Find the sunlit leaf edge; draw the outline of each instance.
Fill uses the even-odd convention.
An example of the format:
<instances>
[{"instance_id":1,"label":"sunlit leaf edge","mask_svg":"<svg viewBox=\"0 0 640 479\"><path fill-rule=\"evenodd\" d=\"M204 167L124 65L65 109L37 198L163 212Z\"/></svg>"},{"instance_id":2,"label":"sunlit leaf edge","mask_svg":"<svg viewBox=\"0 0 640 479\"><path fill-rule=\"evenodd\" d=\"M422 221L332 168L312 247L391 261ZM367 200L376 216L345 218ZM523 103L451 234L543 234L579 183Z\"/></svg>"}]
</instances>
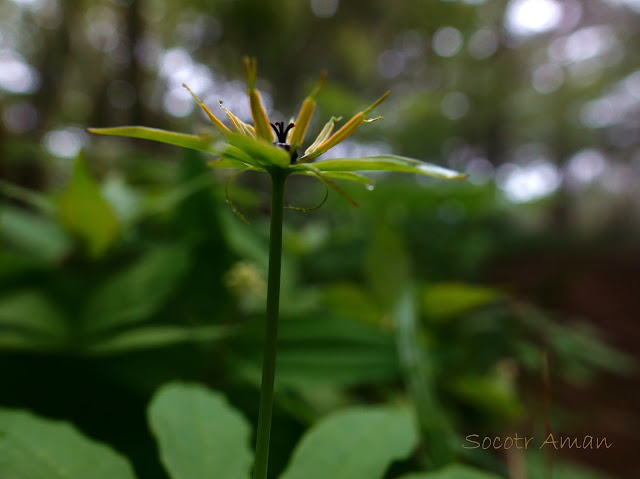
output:
<instances>
[{"instance_id":1,"label":"sunlit leaf edge","mask_svg":"<svg viewBox=\"0 0 640 479\"><path fill-rule=\"evenodd\" d=\"M393 155L381 155L377 156L356 158L342 158L322 160L312 163L316 168L323 172L332 171L383 171L412 173L449 180L460 180L465 179L468 175L433 164L405 157ZM301 170L304 165L300 165Z\"/></svg>"}]
</instances>

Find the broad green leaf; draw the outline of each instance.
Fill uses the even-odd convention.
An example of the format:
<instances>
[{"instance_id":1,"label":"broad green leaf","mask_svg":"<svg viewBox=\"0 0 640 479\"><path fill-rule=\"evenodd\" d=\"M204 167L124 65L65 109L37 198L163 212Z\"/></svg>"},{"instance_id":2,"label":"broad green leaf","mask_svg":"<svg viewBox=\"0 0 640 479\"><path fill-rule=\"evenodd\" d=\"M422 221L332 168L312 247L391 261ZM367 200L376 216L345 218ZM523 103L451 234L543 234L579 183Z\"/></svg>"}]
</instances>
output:
<instances>
[{"instance_id":1,"label":"broad green leaf","mask_svg":"<svg viewBox=\"0 0 640 479\"><path fill-rule=\"evenodd\" d=\"M402 476L397 479L501 479L500 476L467 466L459 465L453 465L444 468L437 471L412 474Z\"/></svg>"},{"instance_id":2,"label":"broad green leaf","mask_svg":"<svg viewBox=\"0 0 640 479\"><path fill-rule=\"evenodd\" d=\"M363 184L367 186L371 189L374 184L375 184L375 180L359 174L353 172L347 171L327 171L322 173L323 175L330 178L343 180L355 182ZM301 174L311 176L316 176L315 172L308 170L295 170L294 173L297 174Z\"/></svg>"},{"instance_id":3,"label":"broad green leaf","mask_svg":"<svg viewBox=\"0 0 640 479\"><path fill-rule=\"evenodd\" d=\"M296 448L288 466L280 479L354 479L358 478L381 479L389 466L393 461L407 458L416 446L418 437L412 414L408 410L388 407L359 407L333 413L320 421L305 434Z\"/></svg>"},{"instance_id":4,"label":"broad green leaf","mask_svg":"<svg viewBox=\"0 0 640 479\"><path fill-rule=\"evenodd\" d=\"M200 385L191 385L179 383L172 383L162 387L153 397L148 410L148 420L153 433L158 442L161 460L172 479L249 479L253 458L249 444L251 429L247 420L227 403L226 399L219 393L211 391Z\"/></svg>"},{"instance_id":5,"label":"broad green leaf","mask_svg":"<svg viewBox=\"0 0 640 479\"><path fill-rule=\"evenodd\" d=\"M392 155L382 155L362 158L346 158L322 160L312 164L321 171L372 171L376 170L394 172L402 172L411 173L451 180L460 180L466 178L467 175L436 165L404 157Z\"/></svg>"},{"instance_id":6,"label":"broad green leaf","mask_svg":"<svg viewBox=\"0 0 640 479\"><path fill-rule=\"evenodd\" d=\"M86 130L91 133L103 135L127 137L150 140L173 145L207 152L211 153L211 139L207 137L186 134L154 128L138 126L122 126L124 127L102 128L90 128Z\"/></svg>"},{"instance_id":7,"label":"broad green leaf","mask_svg":"<svg viewBox=\"0 0 640 479\"><path fill-rule=\"evenodd\" d=\"M279 328L276 382L281 385L300 387L311 387L333 385L351 385L392 380L400 375L396 349L392 332L381 328L375 324L336 317L328 317L324 314L319 316L296 319L281 319ZM254 381L259 385L263 329L262 323L257 327L236 338L234 347L239 354L250 359L239 372L245 375L247 380Z\"/></svg>"},{"instance_id":8,"label":"broad green leaf","mask_svg":"<svg viewBox=\"0 0 640 479\"><path fill-rule=\"evenodd\" d=\"M147 320L162 307L171 294L175 291L189 264L188 252L185 247L177 245L155 247L126 270L109 279L102 285L98 289L92 298L88 302L85 314L86 331L90 333L141 321Z\"/></svg>"},{"instance_id":9,"label":"broad green leaf","mask_svg":"<svg viewBox=\"0 0 640 479\"><path fill-rule=\"evenodd\" d=\"M94 354L115 354L129 351L133 351L164 347L182 343L195 342L207 342L226 337L229 333L228 328L218 326L184 327L168 325L151 326L128 330L88 346L87 351Z\"/></svg>"},{"instance_id":10,"label":"broad green leaf","mask_svg":"<svg viewBox=\"0 0 640 479\"><path fill-rule=\"evenodd\" d=\"M5 206L0 209L0 238L10 244L18 251L24 251L32 258L54 263L59 261L69 254L73 247L72 241L68 234L60 225L45 217L17 208Z\"/></svg>"},{"instance_id":11,"label":"broad green leaf","mask_svg":"<svg viewBox=\"0 0 640 479\"><path fill-rule=\"evenodd\" d=\"M332 346L328 343L324 347L318 346L307 349L301 345L295 349L282 349L278 354L277 362L278 374L276 382L300 387L321 384L348 385L363 384L390 380L398 376L398 366L394 347L382 348L350 349L344 345Z\"/></svg>"},{"instance_id":12,"label":"broad green leaf","mask_svg":"<svg viewBox=\"0 0 640 479\"><path fill-rule=\"evenodd\" d=\"M88 438L67 422L44 419L25 411L0 409L0 478L5 479L135 479L135 474L127 459L109 447Z\"/></svg>"},{"instance_id":13,"label":"broad green leaf","mask_svg":"<svg viewBox=\"0 0 640 479\"><path fill-rule=\"evenodd\" d=\"M84 239L91 257L100 257L112 243L117 239L119 227L117 217L101 192L99 187L90 174L85 161L82 151L76 158L72 177L69 184L59 197L59 212L62 223L72 232Z\"/></svg>"},{"instance_id":14,"label":"broad green leaf","mask_svg":"<svg viewBox=\"0 0 640 479\"><path fill-rule=\"evenodd\" d=\"M245 135L235 134L229 135L228 140L231 145L241 150L265 167L276 166L283 168L288 168L291 162L290 155L284 150L262 140L255 139Z\"/></svg>"},{"instance_id":15,"label":"broad green leaf","mask_svg":"<svg viewBox=\"0 0 640 479\"><path fill-rule=\"evenodd\" d=\"M422 297L422 310L429 318L445 319L491 304L505 297L503 293L493 288L468 284L451 282L442 282L428 285L424 290Z\"/></svg>"},{"instance_id":16,"label":"broad green leaf","mask_svg":"<svg viewBox=\"0 0 640 479\"><path fill-rule=\"evenodd\" d=\"M67 330L64 317L45 295L35 290L23 290L11 293L0 298L0 326L36 333L53 339L57 342L62 340L66 336Z\"/></svg>"}]
</instances>

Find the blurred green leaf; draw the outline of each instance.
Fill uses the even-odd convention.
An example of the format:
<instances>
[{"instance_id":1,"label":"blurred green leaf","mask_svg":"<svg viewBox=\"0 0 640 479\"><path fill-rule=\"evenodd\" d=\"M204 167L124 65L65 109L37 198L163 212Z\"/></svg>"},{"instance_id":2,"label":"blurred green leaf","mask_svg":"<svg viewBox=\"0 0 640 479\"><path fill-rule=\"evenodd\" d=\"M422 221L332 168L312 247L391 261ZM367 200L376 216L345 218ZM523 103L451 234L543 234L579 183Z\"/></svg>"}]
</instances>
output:
<instances>
[{"instance_id":1,"label":"blurred green leaf","mask_svg":"<svg viewBox=\"0 0 640 479\"><path fill-rule=\"evenodd\" d=\"M47 196L40 192L27 189L0 179L0 192L8 197L21 201L35 209L45 214L53 214L56 210L56 204Z\"/></svg>"},{"instance_id":2,"label":"blurred green leaf","mask_svg":"<svg viewBox=\"0 0 640 479\"><path fill-rule=\"evenodd\" d=\"M160 388L153 397L148 410L148 420L154 435L158 441L161 461L172 479L214 478L227 479L249 479L253 455L248 445L251 434L250 426L247 420L229 405L222 395L198 385L171 383Z\"/></svg>"},{"instance_id":3,"label":"blurred green leaf","mask_svg":"<svg viewBox=\"0 0 640 479\"><path fill-rule=\"evenodd\" d=\"M392 333L384 330L374 324L324 315L316 315L303 318L281 318L279 329L276 384L298 387L302 388L321 385L350 385L370 383L393 379L399 375L399 369L396 350ZM259 322L235 339L233 350L245 359L238 364L238 373L251 382L259 385L260 377L260 366L263 337L263 324Z\"/></svg>"},{"instance_id":4,"label":"blurred green leaf","mask_svg":"<svg viewBox=\"0 0 640 479\"><path fill-rule=\"evenodd\" d=\"M384 314L384 310L377 306L372 299L371 295L363 288L357 284L345 283L335 283L326 287L323 292L324 301L331 310L340 315L346 317L369 321L373 323L379 323Z\"/></svg>"},{"instance_id":5,"label":"blurred green leaf","mask_svg":"<svg viewBox=\"0 0 640 479\"><path fill-rule=\"evenodd\" d=\"M91 133L103 135L127 137L150 140L173 145L207 152L211 152L211 139L207 137L186 134L154 128L138 126L122 126L124 127L104 128L90 128L86 130Z\"/></svg>"},{"instance_id":6,"label":"blurred green leaf","mask_svg":"<svg viewBox=\"0 0 640 479\"><path fill-rule=\"evenodd\" d=\"M473 408L482 410L484 417L495 418L504 421L514 421L524 412L523 406L518 399L514 379L505 374L496 371L491 374L480 376L461 375L454 380L450 387L457 396Z\"/></svg>"},{"instance_id":7,"label":"blurred green leaf","mask_svg":"<svg viewBox=\"0 0 640 479\"><path fill-rule=\"evenodd\" d=\"M409 158L393 155L382 155L360 158L343 158L322 160L312 163L315 167L322 171L378 171L401 172L417 174L450 180L458 180L465 179L467 175L436 165ZM301 170L303 165L300 165Z\"/></svg>"},{"instance_id":8,"label":"blurred green leaf","mask_svg":"<svg viewBox=\"0 0 640 479\"><path fill-rule=\"evenodd\" d=\"M593 377L596 371L601 370L608 371L618 374L627 375L638 369L638 363L630 356L608 345L603 338L603 334L592 326L583 322L572 321L562 324L538 308L525 305L517 305L517 319L523 323L532 333L544 339L553 355L553 361L556 368L573 381L584 384L588 383ZM536 350L525 342L518 343L519 351L532 367L539 367L540 363L535 361Z\"/></svg>"},{"instance_id":9,"label":"blurred green leaf","mask_svg":"<svg viewBox=\"0 0 640 479\"><path fill-rule=\"evenodd\" d=\"M411 275L411 262L405 245L399 231L391 225L381 219L375 223L373 234L366 254L364 266L367 274L367 280L370 285L376 302L381 306L388 309L392 308L395 303L400 296Z\"/></svg>"},{"instance_id":10,"label":"blurred green leaf","mask_svg":"<svg viewBox=\"0 0 640 479\"><path fill-rule=\"evenodd\" d=\"M589 469L583 466L566 462L554 461L552 465L551 477L547 473L547 468L545 459L543 454L535 453L528 453L526 456L526 463L527 479L613 479L611 475ZM554 438L558 441L558 435Z\"/></svg>"},{"instance_id":11,"label":"blurred green leaf","mask_svg":"<svg viewBox=\"0 0 640 479\"><path fill-rule=\"evenodd\" d=\"M68 423L40 418L26 411L0 409L0 478L9 479L135 479L135 474L128 460L107 446L89 439Z\"/></svg>"},{"instance_id":12,"label":"blurred green leaf","mask_svg":"<svg viewBox=\"0 0 640 479\"><path fill-rule=\"evenodd\" d=\"M202 191L212 187L215 183L215 178L211 175L207 173L182 182L173 188L147 201L146 209L148 214L155 214L166 211L170 211L176 208L182 203Z\"/></svg>"},{"instance_id":13,"label":"blurred green leaf","mask_svg":"<svg viewBox=\"0 0 640 479\"><path fill-rule=\"evenodd\" d=\"M65 230L54 222L46 218L18 208L5 206L0 209L0 236L19 251L27 253L30 257L49 262L58 262L70 253L73 246L72 242Z\"/></svg>"},{"instance_id":14,"label":"blurred green leaf","mask_svg":"<svg viewBox=\"0 0 640 479\"><path fill-rule=\"evenodd\" d=\"M418 437L412 414L408 410L388 407L362 407L343 410L325 417L305 433L295 450L288 466L279 479L351 479L358 478L377 479L382 478L386 470L393 461L407 458L416 446Z\"/></svg>"},{"instance_id":15,"label":"blurred green leaf","mask_svg":"<svg viewBox=\"0 0 640 479\"><path fill-rule=\"evenodd\" d=\"M115 354L130 351L134 351L165 347L177 344L195 342L207 342L226 337L229 333L229 328L217 326L186 327L166 325L168 326L153 326L143 327L126 331L96 342L87 347L87 352L94 354Z\"/></svg>"},{"instance_id":16,"label":"blurred green leaf","mask_svg":"<svg viewBox=\"0 0 640 479\"><path fill-rule=\"evenodd\" d=\"M487 287L461 283L443 282L430 284L424 288L422 296L422 310L427 317L437 319L444 319L451 318L474 309L489 305L504 298L503 294L495 289Z\"/></svg>"},{"instance_id":17,"label":"blurred green leaf","mask_svg":"<svg viewBox=\"0 0 640 479\"><path fill-rule=\"evenodd\" d=\"M48 340L57 343L61 342L67 334L67 326L63 315L44 294L36 290L20 290L4 296L0 299L0 327L7 327L25 331L29 333L36 333L48 338Z\"/></svg>"},{"instance_id":18,"label":"blurred green leaf","mask_svg":"<svg viewBox=\"0 0 640 479\"><path fill-rule=\"evenodd\" d=\"M103 283L89 300L84 314L86 331L91 333L150 319L152 315L158 311L177 288L181 279L187 270L190 262L188 250L182 245L168 245L153 248L132 265Z\"/></svg>"},{"instance_id":19,"label":"blurred green leaf","mask_svg":"<svg viewBox=\"0 0 640 479\"><path fill-rule=\"evenodd\" d=\"M87 167L83 151L75 159L73 174L69 184L59 197L59 211L61 222L72 232L76 234L85 241L90 255L94 257L100 257L117 238L119 227L117 217L103 195L98 185L91 175Z\"/></svg>"},{"instance_id":20,"label":"blurred green leaf","mask_svg":"<svg viewBox=\"0 0 640 479\"><path fill-rule=\"evenodd\" d=\"M440 470L433 472L418 473L401 476L399 479L501 479L497 475L466 466L458 465L451 465Z\"/></svg>"},{"instance_id":21,"label":"blurred green leaf","mask_svg":"<svg viewBox=\"0 0 640 479\"><path fill-rule=\"evenodd\" d=\"M435 376L433 354L424 348L420 340L424 336L417 316L415 294L410 283L405 282L404 291L399 297L395 305L393 314L399 358L404 376L416 410L424 445L424 460L430 467L439 467L453 462L457 456L458 448L453 446L456 438L453 426L448 414L436 392L437 388Z\"/></svg>"},{"instance_id":22,"label":"blurred green leaf","mask_svg":"<svg viewBox=\"0 0 640 479\"><path fill-rule=\"evenodd\" d=\"M24 331L8 330L0 329L0 349L11 351L26 351L41 352L48 349L54 349L59 346L59 343L44 339Z\"/></svg>"},{"instance_id":23,"label":"blurred green leaf","mask_svg":"<svg viewBox=\"0 0 640 479\"><path fill-rule=\"evenodd\" d=\"M46 269L46 264L41 260L28 255L21 254L16 251L6 249L4 250L0 250L0 264L2 264L2 269L0 269L0 281L5 281L42 269Z\"/></svg>"},{"instance_id":24,"label":"blurred green leaf","mask_svg":"<svg viewBox=\"0 0 640 479\"><path fill-rule=\"evenodd\" d=\"M315 319L281 320L279 335L279 350L277 360L278 375L276 379L277 383L300 385L325 384L338 384L347 385L388 380L399 375L399 369L393 336L390 331L384 331L378 325L348 319L321 317Z\"/></svg>"},{"instance_id":25,"label":"blurred green leaf","mask_svg":"<svg viewBox=\"0 0 640 479\"><path fill-rule=\"evenodd\" d=\"M124 177L119 175L114 175L107 178L102 185L102 192L105 198L108 202L116 215L120 224L125 225L130 225L139 217L142 212L142 194L135 188L127 183Z\"/></svg>"}]
</instances>

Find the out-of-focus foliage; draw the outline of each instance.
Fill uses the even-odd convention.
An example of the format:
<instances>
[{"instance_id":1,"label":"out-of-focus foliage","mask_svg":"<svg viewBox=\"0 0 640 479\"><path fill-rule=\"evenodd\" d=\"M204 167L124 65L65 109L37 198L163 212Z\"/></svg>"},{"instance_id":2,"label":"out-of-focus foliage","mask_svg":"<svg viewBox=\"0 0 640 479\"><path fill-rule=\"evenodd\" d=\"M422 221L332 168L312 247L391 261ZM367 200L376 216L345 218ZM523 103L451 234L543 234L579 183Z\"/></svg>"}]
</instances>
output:
<instances>
[{"instance_id":1,"label":"out-of-focus foliage","mask_svg":"<svg viewBox=\"0 0 640 479\"><path fill-rule=\"evenodd\" d=\"M330 413L360 403L407 403L415 410L421 445L407 459L392 465L386 477L483 477L451 463L466 462L504 478L507 462L486 451L465 451L460 446L466 433L542 429L544 395L540 377L548 354L554 385L598 386L601 376L630 372L629 358L606 344L603 331L587 324L589 308L569 313L563 309L575 283L578 304L587 304L604 286L579 274L596 259L619 252L625 265L637 260L639 146L638 3L633 0L490 0L387 2L321 0L177 2L158 0L67 2L56 0L6 0L0 4L0 352L1 404L68 420L130 457L139 477L165 477L144 421L144 409L158 387L174 379L207 382L253 423L257 406L267 259L267 183L251 172L230 187L230 195L252 224L240 223L224 202L225 174L208 170L206 157L140 141L88 137L83 128L135 123L193 133L208 124L180 83L185 82L213 109L219 99L244 120L250 120L239 58L247 53L260 61L260 88L272 118L288 120L325 67L330 76L317 101L315 131L335 113L348 117L388 88L394 92L380 110L385 119L365 126L333 153L340 158L393 153L416 157L470 173L468 184L444 185L425 179L380 176L373 192L344 186L358 203L358 210L333 194L324 208L313 213L285 212L282 313L271 470L274 477L287 469L293 449L308 428ZM309 178L294 178L288 183L287 202L311 206L324 192ZM555 403L551 413L555 427L581 431L571 409ZM605 311L619 329L629 316L625 304ZM33 416L7 411L3 419L35 427ZM544 461L532 457L529 477L543 477ZM549 281L531 264L540 258L540 269L557 265ZM629 296L635 294L638 273L628 275ZM1 426L0 447L11 431ZM576 479L592 474L573 468Z\"/></svg>"},{"instance_id":2,"label":"out-of-focus foliage","mask_svg":"<svg viewBox=\"0 0 640 479\"><path fill-rule=\"evenodd\" d=\"M5 477L32 479L47 477L61 477L94 477L98 479L114 477L120 477L124 479L133 479L135 475L129 462L119 454L104 445L91 442L73 427L66 423L38 418L27 412L16 410L0 410L0 426L2 433L0 440L0 469Z\"/></svg>"}]
</instances>

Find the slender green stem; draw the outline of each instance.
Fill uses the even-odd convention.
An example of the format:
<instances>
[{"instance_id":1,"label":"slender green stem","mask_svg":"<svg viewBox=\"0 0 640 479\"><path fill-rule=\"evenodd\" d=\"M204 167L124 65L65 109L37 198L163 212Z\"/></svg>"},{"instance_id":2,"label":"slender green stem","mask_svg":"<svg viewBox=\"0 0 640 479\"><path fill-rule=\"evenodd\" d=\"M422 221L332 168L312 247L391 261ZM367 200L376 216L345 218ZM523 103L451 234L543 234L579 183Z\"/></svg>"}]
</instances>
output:
<instances>
[{"instance_id":1,"label":"slender green stem","mask_svg":"<svg viewBox=\"0 0 640 479\"><path fill-rule=\"evenodd\" d=\"M284 170L275 169L271 173L272 185L269 260L267 303L265 338L260 401L253 479L266 479L269 455L270 438L277 345L278 315L279 309L283 214L285 185L287 174Z\"/></svg>"}]
</instances>

